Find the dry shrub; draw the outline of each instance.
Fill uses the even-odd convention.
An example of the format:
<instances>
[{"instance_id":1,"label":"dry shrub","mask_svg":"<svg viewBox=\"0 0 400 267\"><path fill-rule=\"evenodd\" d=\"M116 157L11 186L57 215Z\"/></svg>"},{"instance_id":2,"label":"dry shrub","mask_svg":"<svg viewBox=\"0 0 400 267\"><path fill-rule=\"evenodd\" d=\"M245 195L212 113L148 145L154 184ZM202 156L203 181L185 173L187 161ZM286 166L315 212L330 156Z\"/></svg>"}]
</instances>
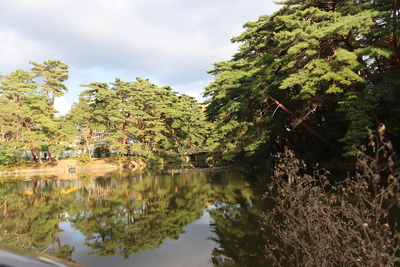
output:
<instances>
[{"instance_id":1,"label":"dry shrub","mask_svg":"<svg viewBox=\"0 0 400 267\"><path fill-rule=\"evenodd\" d=\"M278 161L270 190L264 196L275 202L275 207L269 212L265 213L263 218L264 230L271 231L273 237L266 247L267 258L273 259L274 266L380 266L395 266L400 263L399 255L400 235L395 221L391 220L389 215L400 203L398 175L392 172L393 165L390 142L384 142L382 131L378 131L377 137L370 133L369 149L362 147L357 150L357 158L359 165L358 171L343 182L334 184L328 180L329 171L315 169L312 175L300 174L301 169L305 167L304 163L297 159L291 151L287 150L277 156ZM381 164L384 160L386 168Z\"/></svg>"}]
</instances>

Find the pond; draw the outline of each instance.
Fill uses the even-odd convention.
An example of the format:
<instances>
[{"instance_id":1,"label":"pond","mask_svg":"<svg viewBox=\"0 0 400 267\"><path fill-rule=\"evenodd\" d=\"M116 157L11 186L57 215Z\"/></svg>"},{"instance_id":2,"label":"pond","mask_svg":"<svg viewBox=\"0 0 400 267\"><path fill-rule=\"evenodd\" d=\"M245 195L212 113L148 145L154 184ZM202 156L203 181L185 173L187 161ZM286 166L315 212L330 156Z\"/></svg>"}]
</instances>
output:
<instances>
[{"instance_id":1,"label":"pond","mask_svg":"<svg viewBox=\"0 0 400 267\"><path fill-rule=\"evenodd\" d=\"M265 185L266 175L256 175L234 170L226 170L215 172L174 173L166 171L135 173L112 173L95 178L91 173L79 174L79 179L63 180L36 177L29 181L7 181L0 184L0 206L1 204L0 242L55 255L86 266L251 266L265 266L264 246L267 238L259 223L261 214L268 206L262 196L266 189Z\"/></svg>"}]
</instances>

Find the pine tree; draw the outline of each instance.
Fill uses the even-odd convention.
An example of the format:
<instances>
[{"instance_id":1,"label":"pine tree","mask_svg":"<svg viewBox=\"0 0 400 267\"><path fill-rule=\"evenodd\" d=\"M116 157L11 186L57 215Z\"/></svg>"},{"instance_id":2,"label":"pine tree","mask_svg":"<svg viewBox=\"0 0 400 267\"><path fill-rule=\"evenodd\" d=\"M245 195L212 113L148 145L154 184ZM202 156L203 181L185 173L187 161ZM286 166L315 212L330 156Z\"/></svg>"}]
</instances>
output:
<instances>
[{"instance_id":1,"label":"pine tree","mask_svg":"<svg viewBox=\"0 0 400 267\"><path fill-rule=\"evenodd\" d=\"M74 129L62 119L55 117L54 98L61 96L68 89L62 84L68 77L68 66L60 61L53 61L51 60L42 64L32 62L35 66L31 72L21 70L17 70L9 74L2 77L0 88L0 97L2 102L7 104L7 106L2 106L2 117L1 129L3 145L7 148L8 154L17 157L19 151L30 150L35 161L42 165L42 160L40 154L40 147L45 146L49 147L50 158L57 159L64 141L70 140L74 135ZM44 84L39 84L34 81L39 77L43 78Z\"/></svg>"},{"instance_id":2,"label":"pine tree","mask_svg":"<svg viewBox=\"0 0 400 267\"><path fill-rule=\"evenodd\" d=\"M50 60L41 64L36 62L29 62L34 66L31 70L35 78L39 77L43 79L43 84L38 85L41 87L40 93L45 96L46 101L49 105L53 112L55 112L54 103L55 97L59 97L64 95L64 93L68 91L67 87L62 83L69 78L69 66L66 64L58 60Z\"/></svg>"},{"instance_id":3,"label":"pine tree","mask_svg":"<svg viewBox=\"0 0 400 267\"><path fill-rule=\"evenodd\" d=\"M199 109L197 101L185 95L179 96L169 86L159 87L142 78L137 78L135 82L129 82L116 78L114 83L92 83L81 86L89 88L80 94L79 103L75 103L68 117L77 123L83 135L84 142L87 148L92 139L93 131L105 133L101 139L111 150L121 155L134 153L146 156L156 154L161 155L168 151L178 151L181 147L200 146L204 143L204 128L206 124L202 113ZM83 132L88 132L87 136Z\"/></svg>"},{"instance_id":4,"label":"pine tree","mask_svg":"<svg viewBox=\"0 0 400 267\"><path fill-rule=\"evenodd\" d=\"M280 2L285 6L271 16L261 16L258 21L245 23L245 33L231 40L240 44L239 51L228 61L216 63L214 70L209 72L217 77L206 89L205 95L210 97L207 112L209 120L217 122L214 135L219 148L234 153L230 157L241 153L254 154L270 150L281 150L286 144L299 154L311 158L320 150L324 156L329 151L340 155L344 152L352 154L351 146L363 143L367 133L366 128L386 121L388 117L382 113L397 110L394 92L399 83L395 81L389 87L387 81L400 72L396 64L398 55L394 46L397 42L384 40L387 35L393 36L393 40L397 40L398 31L391 28L398 23L397 13L391 4L381 4L368 1L334 1L330 2L292 0ZM319 140L320 145L312 140Z\"/></svg>"}]
</instances>

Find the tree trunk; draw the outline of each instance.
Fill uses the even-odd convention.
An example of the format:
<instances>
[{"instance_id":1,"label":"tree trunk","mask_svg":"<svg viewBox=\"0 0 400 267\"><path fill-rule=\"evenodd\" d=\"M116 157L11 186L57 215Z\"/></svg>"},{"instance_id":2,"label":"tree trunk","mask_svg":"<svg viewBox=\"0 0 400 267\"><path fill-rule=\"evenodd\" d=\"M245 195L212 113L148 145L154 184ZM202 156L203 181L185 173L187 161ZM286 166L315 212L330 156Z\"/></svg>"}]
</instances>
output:
<instances>
[{"instance_id":1,"label":"tree trunk","mask_svg":"<svg viewBox=\"0 0 400 267\"><path fill-rule=\"evenodd\" d=\"M89 127L88 133L85 138L85 143L83 149L84 147L83 154L85 154L89 153L89 144L93 134L93 130L90 128Z\"/></svg>"},{"instance_id":2,"label":"tree trunk","mask_svg":"<svg viewBox=\"0 0 400 267\"><path fill-rule=\"evenodd\" d=\"M31 148L32 157L34 161L40 164L42 164L43 163L40 156L40 152L36 146L35 146ZM32 132L31 126L29 122L25 117L22 121L26 128L29 132ZM33 142L35 140L32 140L32 144Z\"/></svg>"},{"instance_id":3,"label":"tree trunk","mask_svg":"<svg viewBox=\"0 0 400 267\"><path fill-rule=\"evenodd\" d=\"M40 156L40 152L38 148L37 147L33 147L31 151L33 159L33 160L41 165L43 164L43 163Z\"/></svg>"},{"instance_id":4,"label":"tree trunk","mask_svg":"<svg viewBox=\"0 0 400 267\"><path fill-rule=\"evenodd\" d=\"M293 113L277 100L270 96L269 99L273 101L276 104L284 111L291 116L291 121L295 121L303 127L309 134L320 142L332 151L341 156L342 156L343 152L343 151L332 144L327 140L312 129Z\"/></svg>"}]
</instances>

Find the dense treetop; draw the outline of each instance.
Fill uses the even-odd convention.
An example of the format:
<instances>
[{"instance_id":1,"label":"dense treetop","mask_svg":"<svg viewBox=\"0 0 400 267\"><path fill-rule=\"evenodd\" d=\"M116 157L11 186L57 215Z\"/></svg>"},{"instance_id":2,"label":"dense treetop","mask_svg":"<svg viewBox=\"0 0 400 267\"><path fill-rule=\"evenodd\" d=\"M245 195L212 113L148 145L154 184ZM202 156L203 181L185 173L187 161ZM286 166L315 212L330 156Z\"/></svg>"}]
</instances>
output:
<instances>
[{"instance_id":1,"label":"dense treetop","mask_svg":"<svg viewBox=\"0 0 400 267\"><path fill-rule=\"evenodd\" d=\"M79 101L73 104L72 108L66 116L57 117L54 105L54 99L63 95L68 89L63 83L68 79L68 66L60 61L52 60L42 63L30 62L34 66L31 71L17 70L8 75L2 76L0 82L0 136L1 140L0 151L0 159L3 164L9 164L19 160L18 151L32 151L33 159L39 163L42 162L40 150L46 150L50 158L57 160L60 151L68 147L83 148L86 153L92 153L96 147L101 147L110 154L127 155L140 155L145 156L156 155L161 156L168 152L178 152L184 149L202 146L209 130L209 124L205 121L202 107L194 98L187 95L179 95L167 86L159 87L146 80L139 78L134 82L123 81L117 78L115 82L107 83L92 82L81 86L87 88L79 95Z\"/></svg>"},{"instance_id":2,"label":"dense treetop","mask_svg":"<svg viewBox=\"0 0 400 267\"><path fill-rule=\"evenodd\" d=\"M231 40L239 45L238 52L234 54L231 60L215 63L211 74L215 75L215 80L206 88L205 95L209 97L207 111L207 118L217 124L208 141L209 145L224 152L224 158L232 158L243 154L257 159L288 146L300 156L312 160L326 160L335 155L340 156L353 154L352 146L366 142L367 127L374 128L382 123L386 125L387 135L395 144L399 144L398 113L399 109L400 69L399 37L400 31L397 1L318 1L290 0L279 2L284 6L272 15L259 17L258 21L245 23L245 32Z\"/></svg>"}]
</instances>

